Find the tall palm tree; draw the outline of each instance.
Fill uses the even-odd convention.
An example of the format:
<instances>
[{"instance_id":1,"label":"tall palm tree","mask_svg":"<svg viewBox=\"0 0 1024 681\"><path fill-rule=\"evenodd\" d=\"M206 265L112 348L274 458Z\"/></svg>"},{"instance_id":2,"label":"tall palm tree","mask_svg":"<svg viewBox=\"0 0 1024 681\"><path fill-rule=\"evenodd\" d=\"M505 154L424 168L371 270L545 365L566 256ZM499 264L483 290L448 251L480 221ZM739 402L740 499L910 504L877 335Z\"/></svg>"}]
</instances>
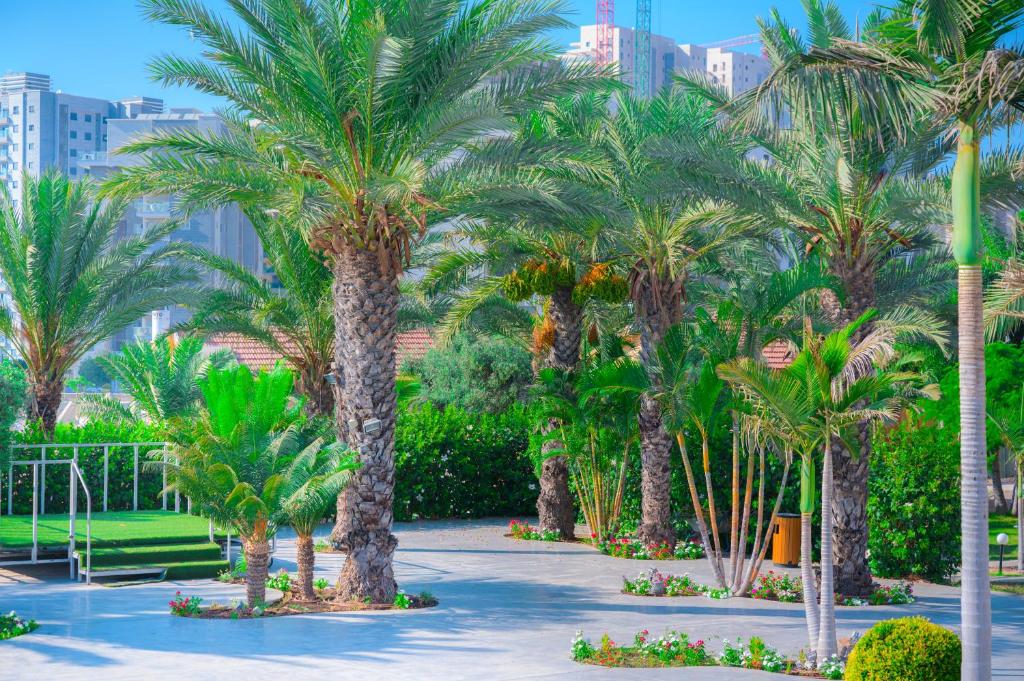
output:
<instances>
[{"instance_id":1,"label":"tall palm tree","mask_svg":"<svg viewBox=\"0 0 1024 681\"><path fill-rule=\"evenodd\" d=\"M617 97L617 113L609 118L600 141L595 146L607 159L608 174L596 179L617 257L628 274L629 294L640 339L640 362L651 372L652 390L641 400L640 415L642 478L642 517L638 533L643 542L675 544L675 533L670 520L670 460L672 441L664 427L657 399L656 351L668 330L683 319L687 284L698 277L702 270L711 270L725 254L740 248L750 225L741 220L717 220L717 204L706 202L700 192L691 192L669 168L659 151L669 144L684 146L705 140L726 157L738 148L710 106L678 91L663 91L649 101L624 94Z\"/></svg>"},{"instance_id":2,"label":"tall palm tree","mask_svg":"<svg viewBox=\"0 0 1024 681\"><path fill-rule=\"evenodd\" d=\"M56 170L45 171L39 178L24 175L22 209L17 212L5 188L0 195L0 273L8 288L12 304L0 308L0 330L25 364L30 388L26 419L42 421L44 432L53 433L67 373L90 349L154 310L192 300L197 293L198 278L195 268L174 258L181 253L180 245L166 241L175 226L170 223L127 238L119 238L118 227L126 206L122 199L101 205L95 187L90 181L74 182Z\"/></svg>"},{"instance_id":3,"label":"tall palm tree","mask_svg":"<svg viewBox=\"0 0 1024 681\"><path fill-rule=\"evenodd\" d=\"M311 250L301 234L280 221L250 210L250 219L262 243L265 255L280 286L273 285L230 259L217 256L204 249L194 248L189 251L189 257L224 276L225 285L212 290L193 307L193 317L176 329L207 334L236 334L258 342L282 357L297 373L297 393L306 398L306 407L311 415L333 416L334 410L333 390L325 377L330 373L334 352L335 325L332 311L331 274L321 258Z\"/></svg>"},{"instance_id":4,"label":"tall palm tree","mask_svg":"<svg viewBox=\"0 0 1024 681\"><path fill-rule=\"evenodd\" d=\"M608 112L609 94L593 91L576 96L558 98L539 109L519 117L511 139L519 157L536 157L539 162L528 170L522 162L503 172L508 186L543 184L546 194L558 198L555 206L548 201L494 201L491 195L480 196L463 207L466 217L448 236L457 249L439 258L421 284L432 295L456 289L450 310L442 322L442 337L448 337L473 314L499 295L516 304L541 296L544 300L544 318L533 349L540 366L570 373L578 368L586 307L595 300L619 304L625 299L625 280L612 266L602 223L587 200L593 193L588 181L601 170L601 158L592 151ZM551 456L543 459L537 505L541 529L557 532L565 539L573 538L576 516L569 487L568 460L562 456ZM542 446L549 451L558 448L558 440L547 439ZM549 431L558 426L552 421Z\"/></svg>"},{"instance_id":5,"label":"tall palm tree","mask_svg":"<svg viewBox=\"0 0 1024 681\"><path fill-rule=\"evenodd\" d=\"M163 56L153 62L151 72L165 84L187 85L227 99L231 107L222 135L175 131L127 146L127 151L148 154L148 161L111 182L118 192L175 191L187 207L216 205L235 200L247 207L279 211L330 264L333 276L339 438L359 454L361 465L342 500L351 512L342 512L336 537L349 552L339 585L339 597L391 603L395 593L393 515L395 396L395 339L400 277L417 237L488 175L461 152L471 143L508 128L511 116L550 97L570 93L595 82L594 68L582 65L547 66L557 54L555 43L542 37L545 31L566 26L561 0L515 0L411 2L404 0L258 0L230 3L233 21L222 20L197 3L184 0L142 0L147 18L181 27L206 48L205 60Z\"/></svg>"},{"instance_id":6,"label":"tall palm tree","mask_svg":"<svg viewBox=\"0 0 1024 681\"><path fill-rule=\"evenodd\" d=\"M962 626L964 647L962 678L966 681L988 679L991 674L991 612L987 552L988 536L984 348L981 263L982 249L980 214L983 199L980 148L983 136L1006 120L1006 113L1024 106L1024 53L1003 45L1008 36L1024 23L1024 3L1020 0L896 0L890 8L873 13L865 25L861 42L837 41L818 46L805 55L792 55L771 79L807 94L833 88L842 81L865 118L911 123L925 107L952 132L956 143L956 159L951 177L952 249L958 268L959 345L961 400L962 554Z\"/></svg>"},{"instance_id":7,"label":"tall palm tree","mask_svg":"<svg viewBox=\"0 0 1024 681\"><path fill-rule=\"evenodd\" d=\"M170 418L194 415L200 396L198 383L211 367L221 368L233 359L229 351L223 351L207 356L203 353L203 340L196 338L186 338L179 340L167 336L152 342L142 341L123 347L120 352L98 358L98 364L132 397L132 403L127 406L109 396L86 396L86 410L94 416L112 419L133 419L146 418L154 422L165 422Z\"/></svg>"},{"instance_id":8,"label":"tall palm tree","mask_svg":"<svg viewBox=\"0 0 1024 681\"><path fill-rule=\"evenodd\" d=\"M932 391L916 391L920 377L912 373L886 369L886 365L892 356L895 333L882 322L866 335L856 333L876 312L870 311L842 329L824 337L817 337L807 321L803 348L791 364L784 369L773 370L748 358L735 360L719 366L718 373L737 388L752 405L748 427L778 440L801 456L802 563L809 642L818 662L823 662L838 653L835 614L835 599L833 570L831 497L834 485L833 459L835 452L833 441L857 434L860 424L896 420L911 395L920 394L936 397ZM814 577L811 571L810 517L814 510L813 481L814 456L821 451L822 465L821 577L817 609L813 605Z\"/></svg>"},{"instance_id":9,"label":"tall palm tree","mask_svg":"<svg viewBox=\"0 0 1024 681\"><path fill-rule=\"evenodd\" d=\"M682 80L749 130L758 147L769 154L770 162L746 160L732 171L722 167L712 191L728 198L752 219L763 219L767 228L784 225L804 238L807 252L818 254L842 287L842 302L829 294L822 298L833 324L842 326L860 317L865 311L890 302L886 285L896 279L899 294L886 311L902 309L905 314L926 315L920 306L931 303L953 274L932 264L944 249L936 240L931 226L947 218L941 207L946 194L941 182L924 182L924 175L940 162L948 147L937 139L939 128L922 113L911 124L866 117L841 83L809 94L777 76L761 89L734 98L704 77L688 76ZM871 444L866 423L853 451L835 444L836 486L833 507L838 588L842 594L864 597L873 589L867 559L867 483ZM776 16L761 23L762 39L777 73L814 50L852 39L849 30L835 3L808 0L808 39ZM769 115L778 110L786 111L785 126ZM871 332L871 322L861 327L860 334Z\"/></svg>"}]
</instances>

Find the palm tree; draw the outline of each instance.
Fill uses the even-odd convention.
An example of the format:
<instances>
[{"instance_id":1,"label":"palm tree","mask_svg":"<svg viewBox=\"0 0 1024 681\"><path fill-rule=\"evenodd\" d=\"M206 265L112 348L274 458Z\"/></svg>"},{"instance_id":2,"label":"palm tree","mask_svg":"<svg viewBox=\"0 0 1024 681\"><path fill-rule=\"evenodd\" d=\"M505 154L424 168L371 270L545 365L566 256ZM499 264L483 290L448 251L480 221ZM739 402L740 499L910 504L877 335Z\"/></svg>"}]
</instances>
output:
<instances>
[{"instance_id":1,"label":"palm tree","mask_svg":"<svg viewBox=\"0 0 1024 681\"><path fill-rule=\"evenodd\" d=\"M652 389L642 400L639 414L642 470L642 521L637 533L644 542L675 544L675 532L670 521L670 460L672 441L665 429L657 400L656 351L669 329L683 319L686 286L704 270L712 270L726 253L740 249L750 225L741 220L717 220L718 205L705 200L700 192L691 192L667 166L659 151L667 145L713 144L724 158L738 148L710 106L678 91L665 91L648 101L622 94L617 99L617 114L609 118L598 147L610 172L596 180L618 260L628 272L629 294L640 339L640 361L651 373Z\"/></svg>"},{"instance_id":2,"label":"palm tree","mask_svg":"<svg viewBox=\"0 0 1024 681\"><path fill-rule=\"evenodd\" d=\"M156 309L187 302L196 296L198 280L195 268L174 258L182 252L178 244L166 242L174 224L152 228L139 235L120 238L117 230L126 206L122 199L101 205L91 181L74 182L56 170L45 171L39 178L24 175L22 209L17 211L5 189L0 196L0 272L11 297L10 306L0 307L0 331L11 343L25 365L30 388L26 419L42 421L44 432L53 433L67 372L93 347Z\"/></svg>"},{"instance_id":3,"label":"palm tree","mask_svg":"<svg viewBox=\"0 0 1024 681\"><path fill-rule=\"evenodd\" d=\"M286 494L281 504L281 516L296 532L297 565L299 594L303 600L311 601L316 599L313 582L315 556L313 533L335 502L339 493L348 483L354 470L358 465L353 454L343 451L338 445L322 448L308 447L292 460L284 474L291 487Z\"/></svg>"},{"instance_id":4,"label":"palm tree","mask_svg":"<svg viewBox=\"0 0 1024 681\"><path fill-rule=\"evenodd\" d=\"M120 352L98 358L98 363L132 398L132 403L127 406L109 396L86 396L87 413L101 418L117 420L124 419L129 420L145 418L153 422L164 422L175 417L186 417L195 414L200 396L198 383L211 367L222 368L233 359L229 351L224 351L204 356L202 339L188 338L177 340L170 335L151 342L139 342L123 347Z\"/></svg>"},{"instance_id":5,"label":"palm tree","mask_svg":"<svg viewBox=\"0 0 1024 681\"><path fill-rule=\"evenodd\" d=\"M763 88L734 98L704 77L683 77L685 83L742 124L772 161L746 161L733 172L718 173L713 191L738 205L751 218L761 217L769 229L784 224L804 238L808 252L818 253L842 287L842 304L833 295L822 296L834 324L843 325L888 302L887 284L897 281L898 294L890 309L930 302L951 282L952 273L932 264L945 250L935 239L930 225L946 219L941 207L946 192L939 182L923 182L924 174L937 166L948 147L936 139L939 131L931 119L919 113L911 124L865 117L841 83L808 93L775 75ZM837 482L833 507L838 588L846 595L864 597L873 589L867 558L867 481L871 445L865 424L855 450L836 449ZM814 50L851 40L850 30L834 2L807 1L808 41L776 15L761 23L762 40L777 73ZM782 109L790 119L784 126L769 115ZM870 333L870 322L859 333Z\"/></svg>"},{"instance_id":6,"label":"palm tree","mask_svg":"<svg viewBox=\"0 0 1024 681\"><path fill-rule=\"evenodd\" d=\"M961 385L962 550L962 625L964 648L962 679L974 681L991 677L991 612L987 558L988 524L985 428L984 342L981 263L982 249L980 214L983 196L980 146L984 134L1006 121L1008 112L1024 105L1024 80L1019 77L1024 57L1018 50L1002 46L1005 39L1024 23L1024 4L1019 0L896 0L889 9L874 12L865 25L861 42L834 40L802 54L790 54L773 75L763 92L773 91L779 82L807 97L836 88L841 81L859 110L873 126L880 120L911 125L926 108L952 133L956 143L956 159L951 177L952 251L958 267L959 349Z\"/></svg>"},{"instance_id":7,"label":"palm tree","mask_svg":"<svg viewBox=\"0 0 1024 681\"><path fill-rule=\"evenodd\" d=\"M222 275L226 284L212 291L194 306L191 319L176 328L181 331L193 331L205 334L235 334L258 342L282 357L297 373L297 392L305 398L306 407L311 415L331 416L334 412L334 394L325 377L330 373L334 354L335 325L332 311L331 274L321 259L311 250L301 234L280 221L250 210L250 219L261 241L265 255L280 286L273 285L230 259L217 256L204 249L190 249L189 257Z\"/></svg>"},{"instance_id":8,"label":"palm tree","mask_svg":"<svg viewBox=\"0 0 1024 681\"><path fill-rule=\"evenodd\" d=\"M304 424L300 405L290 405L294 380L290 371L280 365L271 372L261 372L254 377L247 367L212 371L199 383L204 403L199 420L177 418L171 422L168 433L173 463L168 464L168 487L186 496L214 521L232 527L242 540L247 565L246 580L247 602L251 608L264 603L269 560L269 541L286 510L286 504L300 504L303 488L320 469L310 464L325 446L324 438L311 438Z\"/></svg>"},{"instance_id":9,"label":"palm tree","mask_svg":"<svg viewBox=\"0 0 1024 681\"><path fill-rule=\"evenodd\" d=\"M339 439L359 453L361 465L342 501L351 512L340 512L336 537L348 552L339 587L339 597L390 603L395 595L393 515L395 396L395 339L400 277L417 237L488 176L461 151L481 138L508 128L511 116L548 98L570 93L597 81L593 68L583 65L548 66L558 51L542 33L565 25L561 0L409 2L405 0L260 0L231 4L234 21L222 20L197 3L184 0L142 0L148 18L181 27L206 48L208 59L158 58L150 68L164 84L187 85L227 99L233 111L226 115L226 132L212 136L178 130L127 146L126 151L148 154L148 161L111 182L117 193L174 191L188 208L237 201L248 208L279 211L330 264L333 277Z\"/></svg>"},{"instance_id":10,"label":"palm tree","mask_svg":"<svg viewBox=\"0 0 1024 681\"><path fill-rule=\"evenodd\" d=\"M835 622L835 598L833 568L831 499L834 485L833 442L857 434L860 424L896 420L912 393L938 397L931 391L917 391L914 387L921 379L916 374L885 369L893 354L894 332L882 321L867 335L856 332L876 314L870 311L842 329L822 338L815 335L808 320L802 350L787 368L772 370L745 357L719 366L718 373L729 382L752 404L747 427L778 441L801 456L802 567L809 642L818 662L823 662L838 652ZM811 567L810 522L814 507L814 457L817 450L822 456L821 581L818 607L813 606L814 576Z\"/></svg>"},{"instance_id":11,"label":"palm tree","mask_svg":"<svg viewBox=\"0 0 1024 681\"><path fill-rule=\"evenodd\" d=\"M466 218L449 235L450 242L459 245L438 259L421 284L431 296L454 290L454 299L441 325L441 337L447 338L498 295L516 304L541 296L544 300L544 317L533 347L538 366L571 373L578 368L587 305L597 300L612 303L624 302L626 282L611 265L602 223L587 200L594 193L588 182L601 170L601 158L592 152L608 112L609 94L593 91L576 96L557 98L541 108L519 117L512 137L502 144L516 144L518 158L537 158L536 168L519 161L513 168L498 169L506 186L543 187L542 200L505 201L490 194L474 197L462 206ZM558 532L563 539L573 539L576 515L570 492L568 462L564 456L549 456L542 461L537 507L541 529ZM557 440L547 439L543 446L549 451L559 448Z\"/></svg>"}]
</instances>

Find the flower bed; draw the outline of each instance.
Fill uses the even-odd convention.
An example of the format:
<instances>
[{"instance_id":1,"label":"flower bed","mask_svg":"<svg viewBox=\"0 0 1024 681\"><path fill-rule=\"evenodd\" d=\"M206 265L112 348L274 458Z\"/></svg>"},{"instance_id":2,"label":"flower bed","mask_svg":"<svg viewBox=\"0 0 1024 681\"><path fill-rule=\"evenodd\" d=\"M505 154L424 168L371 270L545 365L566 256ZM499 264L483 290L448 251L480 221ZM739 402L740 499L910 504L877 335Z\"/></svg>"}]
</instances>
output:
<instances>
[{"instance_id":1,"label":"flower bed","mask_svg":"<svg viewBox=\"0 0 1024 681\"><path fill-rule=\"evenodd\" d=\"M623 577L623 593L641 596L696 596L704 593L709 588L698 583L687 575L678 575L664 574L654 568L649 571L642 572L633 580Z\"/></svg>"},{"instance_id":2,"label":"flower bed","mask_svg":"<svg viewBox=\"0 0 1024 681\"><path fill-rule=\"evenodd\" d=\"M37 629L39 625L35 620L30 619L26 620L18 615L12 610L7 614L0 614L0 640L6 640L29 633Z\"/></svg>"},{"instance_id":3,"label":"flower bed","mask_svg":"<svg viewBox=\"0 0 1024 681\"><path fill-rule=\"evenodd\" d=\"M516 520L512 520L509 524L509 532L508 536L518 540L525 540L555 542L560 540L560 535L557 531L535 529L528 523Z\"/></svg>"},{"instance_id":4,"label":"flower bed","mask_svg":"<svg viewBox=\"0 0 1024 681\"><path fill-rule=\"evenodd\" d=\"M600 552L613 557L643 560L693 560L703 558L705 554L702 545L698 542L687 540L679 540L674 551L668 544L644 544L634 537L626 536L611 536L601 540L592 534L592 539Z\"/></svg>"},{"instance_id":5,"label":"flower bed","mask_svg":"<svg viewBox=\"0 0 1024 681\"><path fill-rule=\"evenodd\" d=\"M803 603L802 580L798 577L770 571L765 575L761 576L757 584L750 592L751 597L758 599L798 603ZM857 606L900 605L913 603L914 599L911 584L904 582L888 586L877 586L876 590L866 599L854 598L846 598L836 595L836 604L842 606Z\"/></svg>"},{"instance_id":6,"label":"flower bed","mask_svg":"<svg viewBox=\"0 0 1024 681\"><path fill-rule=\"evenodd\" d=\"M805 661L787 659L778 651L756 636L744 643L738 638L735 643L725 640L721 653L716 656L709 651L703 638L692 642L688 635L677 631L670 631L658 638L652 638L647 629L636 633L630 645L619 645L605 633L596 647L578 631L572 642L570 652L573 660L580 663L612 667L632 667L637 668L660 667L716 666L745 668L783 674L816 678L842 679L845 665L837 658L829 658L817 669L810 668Z\"/></svg>"}]
</instances>

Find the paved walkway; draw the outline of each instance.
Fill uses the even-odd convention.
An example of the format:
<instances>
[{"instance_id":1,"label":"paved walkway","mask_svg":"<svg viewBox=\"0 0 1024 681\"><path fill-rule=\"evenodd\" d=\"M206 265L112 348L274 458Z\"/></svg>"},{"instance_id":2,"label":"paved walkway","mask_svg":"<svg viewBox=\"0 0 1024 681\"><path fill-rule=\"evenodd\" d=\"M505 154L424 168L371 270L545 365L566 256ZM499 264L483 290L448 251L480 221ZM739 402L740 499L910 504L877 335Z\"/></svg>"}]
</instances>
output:
<instances>
[{"instance_id":1,"label":"paved walkway","mask_svg":"<svg viewBox=\"0 0 1024 681\"><path fill-rule=\"evenodd\" d=\"M780 679L775 675L731 669L603 669L577 665L568 658L570 639L580 628L594 641L607 631L615 641L627 641L642 627L656 634L671 627L705 639L717 653L723 637L759 635L788 654L795 654L805 642L802 606L750 600L714 601L705 598L645 599L619 594L621 578L656 564L664 571L686 571L707 582L709 571L704 561L669 562L629 561L602 556L587 546L512 541L503 537L505 522L496 521L403 523L395 530L400 540L396 561L399 581L408 592L431 591L442 603L435 609L405 612L319 615L246 621L180 619L167 615L167 602L176 589L222 603L240 597L243 590L207 580L112 589L79 585L54 577L40 583L0 581L0 608L36 618L43 626L38 632L0 644L0 677L5 681L47 680L64 678L136 681L151 679L303 681L307 679L404 681L679 680ZM918 602L909 606L840 609L840 637L868 627L875 621L914 612L955 628L959 619L959 594L955 588L926 585L918 587ZM994 678L1024 678L1024 597L994 593ZM317 574L334 580L343 556L319 554ZM294 569L292 542L282 541L274 567Z\"/></svg>"}]
</instances>

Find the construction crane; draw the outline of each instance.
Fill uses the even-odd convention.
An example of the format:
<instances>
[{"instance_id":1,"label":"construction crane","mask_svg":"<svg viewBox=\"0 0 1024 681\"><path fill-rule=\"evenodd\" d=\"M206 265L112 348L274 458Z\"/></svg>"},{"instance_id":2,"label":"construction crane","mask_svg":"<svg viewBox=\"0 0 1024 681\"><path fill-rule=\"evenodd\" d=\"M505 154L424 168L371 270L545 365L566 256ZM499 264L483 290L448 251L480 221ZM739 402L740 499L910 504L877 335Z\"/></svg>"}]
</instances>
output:
<instances>
[{"instance_id":1,"label":"construction crane","mask_svg":"<svg viewBox=\"0 0 1024 681\"><path fill-rule=\"evenodd\" d=\"M708 48L731 48L761 43L761 34L749 34L720 41L701 45L701 47Z\"/></svg>"},{"instance_id":2,"label":"construction crane","mask_svg":"<svg viewBox=\"0 0 1024 681\"><path fill-rule=\"evenodd\" d=\"M613 52L614 0L597 0L597 7L596 26L597 30L596 51L596 63L601 66L609 66L613 60Z\"/></svg>"},{"instance_id":3,"label":"construction crane","mask_svg":"<svg viewBox=\"0 0 1024 681\"><path fill-rule=\"evenodd\" d=\"M651 0L637 0L636 7L636 25L634 33L634 92L639 97L646 98L651 96L651 8L652 4Z\"/></svg>"}]
</instances>

